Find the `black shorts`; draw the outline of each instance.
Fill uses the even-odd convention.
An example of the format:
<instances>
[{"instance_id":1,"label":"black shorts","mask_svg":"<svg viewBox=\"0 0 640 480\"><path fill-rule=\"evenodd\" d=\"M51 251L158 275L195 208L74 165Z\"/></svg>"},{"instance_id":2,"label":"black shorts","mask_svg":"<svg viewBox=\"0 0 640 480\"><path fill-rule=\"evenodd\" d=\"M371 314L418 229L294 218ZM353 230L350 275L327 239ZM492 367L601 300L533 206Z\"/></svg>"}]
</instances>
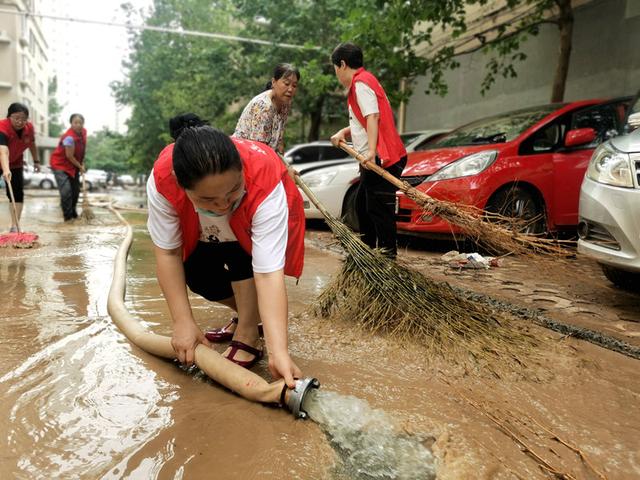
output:
<instances>
[{"instance_id":1,"label":"black shorts","mask_svg":"<svg viewBox=\"0 0 640 480\"><path fill-rule=\"evenodd\" d=\"M215 243L199 241L196 248L184 263L186 282L190 290L210 301L219 301L233 296L231 282L245 280L253 277L252 262L252 257L244 251L238 242L229 242Z\"/></svg>"},{"instance_id":2,"label":"black shorts","mask_svg":"<svg viewBox=\"0 0 640 480\"><path fill-rule=\"evenodd\" d=\"M12 176L11 181L11 185L16 203L23 203L24 198L24 194L23 187L24 183L23 168L21 167L10 169ZM11 199L8 186L6 186L6 191L7 197L10 201Z\"/></svg>"}]
</instances>

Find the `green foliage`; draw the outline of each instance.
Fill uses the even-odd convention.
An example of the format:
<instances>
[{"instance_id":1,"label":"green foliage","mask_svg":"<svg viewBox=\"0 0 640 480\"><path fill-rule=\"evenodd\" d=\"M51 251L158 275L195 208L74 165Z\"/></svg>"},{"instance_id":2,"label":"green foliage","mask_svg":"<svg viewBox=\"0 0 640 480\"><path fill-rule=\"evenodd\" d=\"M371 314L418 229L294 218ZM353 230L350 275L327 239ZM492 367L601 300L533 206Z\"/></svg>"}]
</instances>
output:
<instances>
[{"instance_id":1,"label":"green foliage","mask_svg":"<svg viewBox=\"0 0 640 480\"><path fill-rule=\"evenodd\" d=\"M517 74L515 66L527 58L520 50L526 39L537 34L541 23L556 23L547 19L549 11L557 7L559 0L506 0L503 11L522 7L520 13L507 24L486 19L486 30L471 34L466 12L468 8L486 6L490 0L411 0L375 0L378 10L363 8L373 2L366 0L356 0L352 3L357 7L344 22L345 29L356 42L365 47L365 51L375 65L379 60L384 63L377 68L371 68L393 86L401 77L408 80L407 88L403 95L391 91L390 98L392 102L408 98L411 93L412 81L419 76L426 76L428 81L427 93L434 93L444 96L448 91L444 73L460 66L457 56L478 51L484 52L487 56L484 79L481 84L481 93L486 93L495 82L497 77L514 78ZM449 36L442 38L441 31L447 31Z\"/></svg>"},{"instance_id":2,"label":"green foliage","mask_svg":"<svg viewBox=\"0 0 640 480\"><path fill-rule=\"evenodd\" d=\"M48 80L48 124L49 136L54 137L59 137L65 129L64 125L59 118L64 106L59 103L56 96L58 87L57 81L57 77L54 76Z\"/></svg>"},{"instance_id":3,"label":"green foliage","mask_svg":"<svg viewBox=\"0 0 640 480\"><path fill-rule=\"evenodd\" d=\"M239 100L240 92L235 88L238 82L232 74L236 64L243 63L235 44L200 37L184 36L147 30L140 33L131 33L132 54L124 64L129 73L126 81L113 83L112 88L119 103L132 106L132 114L128 122L128 139L131 150L131 163L136 171L148 171L162 148L171 141L168 129L168 120L175 115L186 112L193 112L219 126L217 120L223 118L228 106ZM145 20L148 25L192 30L231 33L230 24L229 5L224 1L214 2L203 0L182 1L178 0L155 0L153 13ZM128 12L132 17L136 13L128 6Z\"/></svg>"},{"instance_id":4,"label":"green foliage","mask_svg":"<svg viewBox=\"0 0 640 480\"><path fill-rule=\"evenodd\" d=\"M91 135L87 140L87 146L86 161L89 168L93 168L105 170L109 172L122 173L132 171L129 160L130 155L130 151L127 138L121 134L112 131L105 127L101 130Z\"/></svg>"},{"instance_id":5,"label":"green foliage","mask_svg":"<svg viewBox=\"0 0 640 480\"><path fill-rule=\"evenodd\" d=\"M268 41L271 45L230 41L145 30L130 33L132 52L124 64L129 78L112 86L118 102L132 107L127 140L131 150L131 164L137 171L148 171L160 151L171 139L168 132L168 120L178 113L193 112L230 134L245 104L263 89L277 63L293 63L301 69L301 80L285 136L285 145L326 137L348 122L345 91L337 81L329 57L332 50L340 41L353 41L364 49L366 66L380 79L393 106L410 97L414 79L424 75L428 77L428 92L447 94L446 71L459 67L458 54L480 51L487 53L486 76L480 87L484 94L493 84L497 76L512 77L516 75L515 65L527 58L520 50L527 37L535 34L549 9L564 0L506 0L505 9L526 6L526 12L508 25L488 22L493 27L470 36L465 9L487 4L489 0L318 0L154 0L153 9L145 16L128 5L124 6L131 19L140 14L147 25L178 29L220 33ZM286 48L282 43L305 46L301 48ZM403 79L407 81L405 90L399 88Z\"/></svg>"}]
</instances>

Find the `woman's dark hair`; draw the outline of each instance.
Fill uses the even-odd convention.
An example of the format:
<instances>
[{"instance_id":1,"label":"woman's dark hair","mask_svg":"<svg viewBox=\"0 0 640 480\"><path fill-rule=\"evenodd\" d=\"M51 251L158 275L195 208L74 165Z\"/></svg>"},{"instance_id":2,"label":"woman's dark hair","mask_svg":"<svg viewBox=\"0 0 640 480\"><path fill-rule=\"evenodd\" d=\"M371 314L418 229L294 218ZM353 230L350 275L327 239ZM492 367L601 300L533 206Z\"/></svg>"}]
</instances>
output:
<instances>
[{"instance_id":1,"label":"woman's dark hair","mask_svg":"<svg viewBox=\"0 0 640 480\"><path fill-rule=\"evenodd\" d=\"M85 119L83 115L78 113L74 113L70 116L69 123L72 123L75 117L79 117L82 121L84 124L85 120Z\"/></svg>"},{"instance_id":2,"label":"woman's dark hair","mask_svg":"<svg viewBox=\"0 0 640 480\"><path fill-rule=\"evenodd\" d=\"M296 76L297 81L300 81L301 76L300 72L294 65L287 63L281 63L275 66L273 73L272 79L278 80L281 78L289 78L292 74ZM272 87L272 80L269 80L265 86L265 90L270 90Z\"/></svg>"},{"instance_id":3,"label":"woman's dark hair","mask_svg":"<svg viewBox=\"0 0 640 480\"><path fill-rule=\"evenodd\" d=\"M204 120L200 119L200 117L193 113L185 113L174 117L169 120L169 129L171 137L176 141L184 129L191 127L203 126L208 123Z\"/></svg>"},{"instance_id":4,"label":"woman's dark hair","mask_svg":"<svg viewBox=\"0 0 640 480\"><path fill-rule=\"evenodd\" d=\"M28 107L21 103L15 102L10 105L8 109L7 118L11 116L12 114L21 112L25 114L28 119L29 115L29 111Z\"/></svg>"},{"instance_id":5,"label":"woman's dark hair","mask_svg":"<svg viewBox=\"0 0 640 480\"><path fill-rule=\"evenodd\" d=\"M333 51L331 55L331 60L333 64L339 67L341 65L341 61L344 61L347 66L353 69L361 68L364 64L363 59L363 54L362 49L353 43L348 42L339 44Z\"/></svg>"},{"instance_id":6,"label":"woman's dark hair","mask_svg":"<svg viewBox=\"0 0 640 480\"><path fill-rule=\"evenodd\" d=\"M220 174L232 169L242 171L242 165L239 153L231 139L221 131L207 125L183 127L175 143L173 151L173 168L179 185L185 189L192 189L197 182L209 174Z\"/></svg>"}]
</instances>

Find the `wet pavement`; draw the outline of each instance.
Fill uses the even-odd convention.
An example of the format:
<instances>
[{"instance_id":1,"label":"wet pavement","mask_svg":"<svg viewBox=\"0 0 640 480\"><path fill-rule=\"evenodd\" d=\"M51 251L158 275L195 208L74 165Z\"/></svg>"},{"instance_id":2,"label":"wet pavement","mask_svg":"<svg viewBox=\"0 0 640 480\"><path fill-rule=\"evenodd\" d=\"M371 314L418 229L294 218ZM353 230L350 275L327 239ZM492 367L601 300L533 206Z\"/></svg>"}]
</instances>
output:
<instances>
[{"instance_id":1,"label":"wet pavement","mask_svg":"<svg viewBox=\"0 0 640 480\"><path fill-rule=\"evenodd\" d=\"M334 479L367 478L343 467L343 454L316 423L295 420L283 411L244 401L199 374L185 372L172 363L154 357L131 345L113 324L105 311L113 258L124 231L109 211L93 207L98 218L91 224L62 225L56 197L30 190L24 214L24 229L40 234L42 246L32 250L0 250L0 282L3 299L0 318L0 478L115 478ZM422 347L371 335L340 319L319 319L305 312L339 266L339 256L326 248L331 239L326 231L310 231L305 272L299 283L289 282L292 354L305 374L319 377L324 389L366 400L372 407L384 410L399 429L433 446L439 478L548 478L522 444L553 466L578 478L599 478L594 469L614 480L640 477L640 371L637 360L533 326L541 345L521 371L507 372L499 378L484 371L464 370L429 357ZM481 272L451 271L437 262L441 253L407 250L400 256L437 279L480 290L502 299L544 308L546 314L602 330L628 342L636 341L638 297L609 288L590 262L577 263L571 273L519 259L505 263L504 269ZM129 259L127 306L155 332L170 336L169 314L155 278L153 253L142 212L130 211L124 214L134 228L135 240ZM226 324L231 312L192 296L194 313L202 328ZM114 192L123 204L137 206L145 201L138 192ZM0 203L0 225L9 221L5 201ZM593 469L567 445L575 446L586 456ZM269 378L264 359L255 371Z\"/></svg>"}]
</instances>

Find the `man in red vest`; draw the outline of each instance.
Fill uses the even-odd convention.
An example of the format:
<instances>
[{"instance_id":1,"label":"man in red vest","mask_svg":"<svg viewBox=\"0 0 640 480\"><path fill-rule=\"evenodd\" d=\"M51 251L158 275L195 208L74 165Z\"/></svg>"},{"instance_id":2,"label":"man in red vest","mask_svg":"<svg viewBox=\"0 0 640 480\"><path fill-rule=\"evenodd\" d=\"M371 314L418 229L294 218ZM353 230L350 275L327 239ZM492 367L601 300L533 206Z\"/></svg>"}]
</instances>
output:
<instances>
[{"instance_id":1,"label":"man in red vest","mask_svg":"<svg viewBox=\"0 0 640 480\"><path fill-rule=\"evenodd\" d=\"M13 103L9 107L6 119L0 120L0 165L5 182L11 185L16 205L16 220L20 220L23 204L23 167L24 163L23 152L29 148L33 159L35 172L39 170L39 163L38 154L35 142L35 132L32 123L28 121L29 111L27 107L20 103ZM12 216L11 232L17 231L17 226ZM7 185L7 196L10 200L9 189Z\"/></svg>"},{"instance_id":2,"label":"man in red vest","mask_svg":"<svg viewBox=\"0 0 640 480\"><path fill-rule=\"evenodd\" d=\"M349 126L339 131L330 138L335 146L350 137L354 148L369 161L382 167L397 178L401 176L407 160L406 151L395 126L392 110L384 90L374 75L363 68L363 52L359 47L351 43L344 43L337 46L331 56L337 78L342 85L348 89ZM356 198L356 206L362 240L372 248L379 248L390 257L395 258L397 252L396 239L397 235L395 219L395 195L396 187L373 171L361 166L359 187Z\"/></svg>"}]
</instances>

